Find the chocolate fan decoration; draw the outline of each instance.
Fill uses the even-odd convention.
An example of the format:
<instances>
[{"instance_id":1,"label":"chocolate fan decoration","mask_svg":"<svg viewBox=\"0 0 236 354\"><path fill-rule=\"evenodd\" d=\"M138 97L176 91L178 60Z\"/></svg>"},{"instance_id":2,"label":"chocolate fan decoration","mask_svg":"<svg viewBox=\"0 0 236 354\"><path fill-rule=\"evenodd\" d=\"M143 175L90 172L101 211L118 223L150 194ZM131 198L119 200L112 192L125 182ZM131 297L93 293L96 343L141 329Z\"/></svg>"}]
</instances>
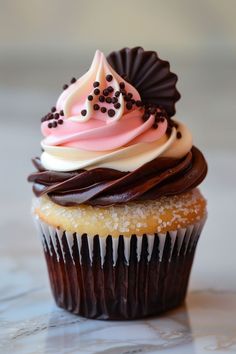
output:
<instances>
[{"instance_id":1,"label":"chocolate fan decoration","mask_svg":"<svg viewBox=\"0 0 236 354\"><path fill-rule=\"evenodd\" d=\"M106 56L109 63L117 73L134 86L138 91L144 104L153 104L164 107L169 117L173 116L175 113L175 102L179 100L180 95L176 88L176 84L178 77L174 73L170 72L170 67L169 62L160 59L155 51L144 51L144 49L140 47L133 48L124 48L119 51L115 51Z\"/></svg>"}]
</instances>

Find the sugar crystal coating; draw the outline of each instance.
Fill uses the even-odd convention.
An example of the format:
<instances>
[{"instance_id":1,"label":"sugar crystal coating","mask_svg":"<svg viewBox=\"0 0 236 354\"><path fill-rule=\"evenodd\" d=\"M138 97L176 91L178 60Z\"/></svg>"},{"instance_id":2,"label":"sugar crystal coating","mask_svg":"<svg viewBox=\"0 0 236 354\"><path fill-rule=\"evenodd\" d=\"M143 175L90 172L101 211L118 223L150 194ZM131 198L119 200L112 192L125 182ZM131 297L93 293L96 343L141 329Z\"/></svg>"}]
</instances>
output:
<instances>
[{"instance_id":1,"label":"sugar crystal coating","mask_svg":"<svg viewBox=\"0 0 236 354\"><path fill-rule=\"evenodd\" d=\"M45 222L56 228L72 232L85 233L91 236L98 234L102 237L109 235L116 237L120 235L129 236L133 234L140 235L154 233L158 232L163 233L186 227L197 222L203 218L206 212L206 202L197 188L192 191L179 195L168 197L162 197L157 200L152 201L132 202L126 204L103 207L84 205L73 207L66 207L60 206L54 203L47 197L36 198L33 207L33 211Z\"/></svg>"}]
</instances>

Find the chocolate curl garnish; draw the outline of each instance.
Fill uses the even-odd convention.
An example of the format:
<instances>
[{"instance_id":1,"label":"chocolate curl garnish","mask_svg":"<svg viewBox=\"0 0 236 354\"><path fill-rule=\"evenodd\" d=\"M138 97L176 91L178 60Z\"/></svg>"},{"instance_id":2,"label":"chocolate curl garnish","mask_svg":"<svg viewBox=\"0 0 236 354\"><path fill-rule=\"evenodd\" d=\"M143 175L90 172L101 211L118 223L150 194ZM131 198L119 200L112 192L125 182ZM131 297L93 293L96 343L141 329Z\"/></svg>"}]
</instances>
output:
<instances>
[{"instance_id":1,"label":"chocolate curl garnish","mask_svg":"<svg viewBox=\"0 0 236 354\"><path fill-rule=\"evenodd\" d=\"M180 99L180 95L176 88L177 77L174 73L170 72L170 67L169 62L160 59L155 51L144 51L144 49L140 47L136 47L134 48L124 48L119 51L114 51L107 56L107 60L109 63L118 74L126 79L130 84L136 88L139 93L144 104L152 104L163 107L167 113L169 117L173 116L175 113L175 103Z\"/></svg>"}]
</instances>

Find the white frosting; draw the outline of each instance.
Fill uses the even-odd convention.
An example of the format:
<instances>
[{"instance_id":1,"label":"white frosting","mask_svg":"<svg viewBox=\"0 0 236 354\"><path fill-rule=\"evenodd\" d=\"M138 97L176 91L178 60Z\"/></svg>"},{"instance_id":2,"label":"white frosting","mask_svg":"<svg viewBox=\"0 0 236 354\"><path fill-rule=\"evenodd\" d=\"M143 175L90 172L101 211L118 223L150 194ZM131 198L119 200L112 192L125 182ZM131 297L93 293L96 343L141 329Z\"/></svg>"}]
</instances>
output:
<instances>
[{"instance_id":1,"label":"white frosting","mask_svg":"<svg viewBox=\"0 0 236 354\"><path fill-rule=\"evenodd\" d=\"M57 102L57 106L59 109L63 109L65 116L74 121L79 122L85 122L95 115L93 107L95 100L91 101L88 100L88 95L93 95L94 88L93 85L94 82L99 82L99 88L100 92L107 88L106 75L110 74L113 77L112 84L114 91L119 91L119 83L125 81L114 70L107 61L103 53L97 50L90 68L85 74L66 90L62 93ZM125 110L125 103L124 98L121 94L118 98L118 102L120 103L120 109L115 110L115 116L106 120L109 124L120 119L123 115ZM133 99L139 100L140 96L136 89L128 83L126 81L126 89L133 94ZM104 120L106 116L97 111L97 115ZM85 108L87 113L84 117L80 112Z\"/></svg>"},{"instance_id":2,"label":"white frosting","mask_svg":"<svg viewBox=\"0 0 236 354\"><path fill-rule=\"evenodd\" d=\"M42 141L42 146L44 150L41 156L41 161L44 167L49 170L60 171L70 171L78 169L90 169L100 167L112 168L122 171L132 171L138 168L144 164L160 156L164 157L181 158L187 154L191 150L192 144L192 136L189 130L183 123L178 122L178 130L182 136L181 140L176 138L176 130L174 127L169 138L165 135L160 139L151 143L139 143L111 151L101 152L88 151L67 147L45 145Z\"/></svg>"}]
</instances>

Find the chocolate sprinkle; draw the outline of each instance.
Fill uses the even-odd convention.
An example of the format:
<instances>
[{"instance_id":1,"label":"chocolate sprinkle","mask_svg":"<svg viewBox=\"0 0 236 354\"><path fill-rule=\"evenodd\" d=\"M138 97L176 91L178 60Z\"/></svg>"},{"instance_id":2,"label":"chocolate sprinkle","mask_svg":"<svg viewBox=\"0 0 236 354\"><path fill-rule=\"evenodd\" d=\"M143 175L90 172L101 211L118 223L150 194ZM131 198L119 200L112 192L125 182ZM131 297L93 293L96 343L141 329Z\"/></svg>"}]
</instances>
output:
<instances>
[{"instance_id":1,"label":"chocolate sprinkle","mask_svg":"<svg viewBox=\"0 0 236 354\"><path fill-rule=\"evenodd\" d=\"M112 98L111 97L107 97L106 100L107 103L111 103L112 102Z\"/></svg>"},{"instance_id":2,"label":"chocolate sprinkle","mask_svg":"<svg viewBox=\"0 0 236 354\"><path fill-rule=\"evenodd\" d=\"M99 110L100 106L98 104L94 104L93 106L94 110Z\"/></svg>"},{"instance_id":3,"label":"chocolate sprinkle","mask_svg":"<svg viewBox=\"0 0 236 354\"><path fill-rule=\"evenodd\" d=\"M53 113L56 112L56 107L54 105L51 109L52 114Z\"/></svg>"},{"instance_id":4,"label":"chocolate sprinkle","mask_svg":"<svg viewBox=\"0 0 236 354\"><path fill-rule=\"evenodd\" d=\"M48 128L52 128L53 127L52 123L48 123Z\"/></svg>"},{"instance_id":5,"label":"chocolate sprinkle","mask_svg":"<svg viewBox=\"0 0 236 354\"><path fill-rule=\"evenodd\" d=\"M131 100L130 96L126 95L125 94L124 99L126 102L131 101Z\"/></svg>"},{"instance_id":6,"label":"chocolate sprinkle","mask_svg":"<svg viewBox=\"0 0 236 354\"><path fill-rule=\"evenodd\" d=\"M116 97L119 97L120 95L120 91L116 91L115 94Z\"/></svg>"},{"instance_id":7,"label":"chocolate sprinkle","mask_svg":"<svg viewBox=\"0 0 236 354\"><path fill-rule=\"evenodd\" d=\"M57 122L55 120L52 124L52 125L55 129L57 126Z\"/></svg>"},{"instance_id":8,"label":"chocolate sprinkle","mask_svg":"<svg viewBox=\"0 0 236 354\"><path fill-rule=\"evenodd\" d=\"M60 110L60 115L63 116L64 116L64 111L62 110Z\"/></svg>"},{"instance_id":9,"label":"chocolate sprinkle","mask_svg":"<svg viewBox=\"0 0 236 354\"><path fill-rule=\"evenodd\" d=\"M107 111L106 107L101 107L101 112L104 113Z\"/></svg>"},{"instance_id":10,"label":"chocolate sprinkle","mask_svg":"<svg viewBox=\"0 0 236 354\"><path fill-rule=\"evenodd\" d=\"M95 96L96 95L99 95L100 93L100 91L97 87L94 91Z\"/></svg>"},{"instance_id":11,"label":"chocolate sprinkle","mask_svg":"<svg viewBox=\"0 0 236 354\"><path fill-rule=\"evenodd\" d=\"M166 131L167 135L170 135L172 131L172 127L168 126Z\"/></svg>"},{"instance_id":12,"label":"chocolate sprinkle","mask_svg":"<svg viewBox=\"0 0 236 354\"><path fill-rule=\"evenodd\" d=\"M109 109L108 112L109 117L113 117L115 115L115 111L113 109Z\"/></svg>"},{"instance_id":13,"label":"chocolate sprinkle","mask_svg":"<svg viewBox=\"0 0 236 354\"><path fill-rule=\"evenodd\" d=\"M96 80L93 84L94 89L95 88L99 86L101 84L97 81Z\"/></svg>"},{"instance_id":14,"label":"chocolate sprinkle","mask_svg":"<svg viewBox=\"0 0 236 354\"><path fill-rule=\"evenodd\" d=\"M114 91L114 88L112 86L108 86L110 87L107 87L108 92L110 93Z\"/></svg>"},{"instance_id":15,"label":"chocolate sprinkle","mask_svg":"<svg viewBox=\"0 0 236 354\"><path fill-rule=\"evenodd\" d=\"M51 113L50 112L47 116L47 120L50 120L54 118L54 115Z\"/></svg>"},{"instance_id":16,"label":"chocolate sprinkle","mask_svg":"<svg viewBox=\"0 0 236 354\"><path fill-rule=\"evenodd\" d=\"M133 109L132 108L132 104L133 103L129 102L126 104L126 108L129 110Z\"/></svg>"},{"instance_id":17,"label":"chocolate sprinkle","mask_svg":"<svg viewBox=\"0 0 236 354\"><path fill-rule=\"evenodd\" d=\"M68 85L66 84L63 85L63 90L66 90L68 87Z\"/></svg>"},{"instance_id":18,"label":"chocolate sprinkle","mask_svg":"<svg viewBox=\"0 0 236 354\"><path fill-rule=\"evenodd\" d=\"M58 124L62 125L63 124L63 120L61 119L59 119L58 122Z\"/></svg>"},{"instance_id":19,"label":"chocolate sprinkle","mask_svg":"<svg viewBox=\"0 0 236 354\"><path fill-rule=\"evenodd\" d=\"M99 97L99 101L102 102L106 101L105 100L105 97L101 95Z\"/></svg>"},{"instance_id":20,"label":"chocolate sprinkle","mask_svg":"<svg viewBox=\"0 0 236 354\"><path fill-rule=\"evenodd\" d=\"M106 76L106 80L109 82L111 82L113 80L113 76L109 74Z\"/></svg>"},{"instance_id":21,"label":"chocolate sprinkle","mask_svg":"<svg viewBox=\"0 0 236 354\"><path fill-rule=\"evenodd\" d=\"M92 101L93 100L93 96L91 95L89 95L88 98L89 101Z\"/></svg>"},{"instance_id":22,"label":"chocolate sprinkle","mask_svg":"<svg viewBox=\"0 0 236 354\"><path fill-rule=\"evenodd\" d=\"M153 125L153 128L156 129L158 128L158 123L156 121Z\"/></svg>"},{"instance_id":23,"label":"chocolate sprinkle","mask_svg":"<svg viewBox=\"0 0 236 354\"><path fill-rule=\"evenodd\" d=\"M176 139L181 139L182 135L181 132L178 131L176 137L178 138Z\"/></svg>"},{"instance_id":24,"label":"chocolate sprinkle","mask_svg":"<svg viewBox=\"0 0 236 354\"><path fill-rule=\"evenodd\" d=\"M75 83L77 81L75 77L73 77L70 82L71 82L71 84Z\"/></svg>"},{"instance_id":25,"label":"chocolate sprinkle","mask_svg":"<svg viewBox=\"0 0 236 354\"><path fill-rule=\"evenodd\" d=\"M81 111L81 115L84 116L86 116L87 112L88 111L84 109L84 110Z\"/></svg>"},{"instance_id":26,"label":"chocolate sprinkle","mask_svg":"<svg viewBox=\"0 0 236 354\"><path fill-rule=\"evenodd\" d=\"M120 82L119 85L120 89L124 89L125 87L125 83L124 82Z\"/></svg>"},{"instance_id":27,"label":"chocolate sprinkle","mask_svg":"<svg viewBox=\"0 0 236 354\"><path fill-rule=\"evenodd\" d=\"M145 114L144 112L143 119L144 121L148 120L150 116L150 113L146 112Z\"/></svg>"},{"instance_id":28,"label":"chocolate sprinkle","mask_svg":"<svg viewBox=\"0 0 236 354\"><path fill-rule=\"evenodd\" d=\"M118 101L115 105L114 103L114 107L117 109L118 109L122 106L121 105Z\"/></svg>"},{"instance_id":29,"label":"chocolate sprinkle","mask_svg":"<svg viewBox=\"0 0 236 354\"><path fill-rule=\"evenodd\" d=\"M103 95L106 96L110 95L109 94L109 91L106 89L103 90Z\"/></svg>"},{"instance_id":30,"label":"chocolate sprinkle","mask_svg":"<svg viewBox=\"0 0 236 354\"><path fill-rule=\"evenodd\" d=\"M138 100L135 102L137 107L141 107L142 106L142 102L139 100Z\"/></svg>"},{"instance_id":31,"label":"chocolate sprinkle","mask_svg":"<svg viewBox=\"0 0 236 354\"><path fill-rule=\"evenodd\" d=\"M117 103L118 101L119 100L115 97L112 98L112 103Z\"/></svg>"},{"instance_id":32,"label":"chocolate sprinkle","mask_svg":"<svg viewBox=\"0 0 236 354\"><path fill-rule=\"evenodd\" d=\"M150 106L149 111L151 114L155 114L156 112L156 108L155 107L151 107Z\"/></svg>"},{"instance_id":33,"label":"chocolate sprinkle","mask_svg":"<svg viewBox=\"0 0 236 354\"><path fill-rule=\"evenodd\" d=\"M59 117L59 113L55 113L54 116L55 119L59 119L60 115Z\"/></svg>"}]
</instances>

